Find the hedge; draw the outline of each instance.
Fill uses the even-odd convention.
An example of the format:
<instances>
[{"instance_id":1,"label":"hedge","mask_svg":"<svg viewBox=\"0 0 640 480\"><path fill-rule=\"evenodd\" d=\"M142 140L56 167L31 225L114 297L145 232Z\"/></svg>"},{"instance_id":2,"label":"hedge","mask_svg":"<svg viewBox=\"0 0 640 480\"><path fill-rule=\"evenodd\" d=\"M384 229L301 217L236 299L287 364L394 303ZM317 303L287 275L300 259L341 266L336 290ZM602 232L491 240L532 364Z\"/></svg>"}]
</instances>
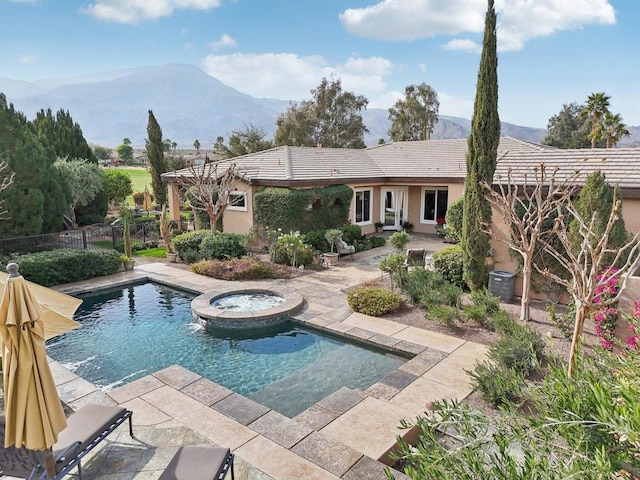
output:
<instances>
[{"instance_id":1,"label":"hedge","mask_svg":"<svg viewBox=\"0 0 640 480\"><path fill-rule=\"evenodd\" d=\"M25 279L47 287L84 280L99 276L110 275L117 272L123 264L120 254L114 250L90 250L58 249L49 251L39 252L17 256L11 260L19 265L19 271Z\"/></svg>"},{"instance_id":2,"label":"hedge","mask_svg":"<svg viewBox=\"0 0 640 480\"><path fill-rule=\"evenodd\" d=\"M349 209L354 190L344 184L326 187L305 189L296 189L273 187L268 187L261 190L254 195L254 214L256 223L271 229L279 228L283 231L298 231L302 233L321 229L338 228L348 222Z\"/></svg>"}]
</instances>

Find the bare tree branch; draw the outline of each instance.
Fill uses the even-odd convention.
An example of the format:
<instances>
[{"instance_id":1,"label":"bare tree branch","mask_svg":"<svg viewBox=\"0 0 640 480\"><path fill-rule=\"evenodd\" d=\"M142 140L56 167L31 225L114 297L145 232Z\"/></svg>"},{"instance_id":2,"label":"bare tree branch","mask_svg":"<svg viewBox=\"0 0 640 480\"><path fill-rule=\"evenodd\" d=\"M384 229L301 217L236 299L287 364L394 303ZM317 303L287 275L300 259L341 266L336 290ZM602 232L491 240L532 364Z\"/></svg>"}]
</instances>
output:
<instances>
[{"instance_id":1,"label":"bare tree branch","mask_svg":"<svg viewBox=\"0 0 640 480\"><path fill-rule=\"evenodd\" d=\"M15 176L15 172L9 172L11 173L2 175L2 179L0 182L0 192L8 188L13 182ZM0 200L0 220L5 220L10 218L9 216L5 216L9 213L8 210L1 209L1 205L5 202L2 200ZM8 166L8 164L5 160L0 163L0 173L4 171Z\"/></svg>"},{"instance_id":2,"label":"bare tree branch","mask_svg":"<svg viewBox=\"0 0 640 480\"><path fill-rule=\"evenodd\" d=\"M551 213L564 204L577 188L574 183L578 174L569 175L560 183L556 177L559 169L555 169L551 175L547 174L546 166L543 162L533 170L533 179L526 172L518 178L510 167L505 178L497 176L497 190L486 182L482 183L486 198L500 215L508 234L505 238L494 233L491 226L486 226L486 234L502 242L522 257L523 263L522 269L523 287L520 316L521 320L528 321L530 317L531 289L531 280L533 271L534 255L540 239L543 234L544 223Z\"/></svg>"},{"instance_id":3,"label":"bare tree branch","mask_svg":"<svg viewBox=\"0 0 640 480\"><path fill-rule=\"evenodd\" d=\"M211 231L215 231L216 223L227 207L232 203L231 194L246 175L234 163L224 162L205 163L197 167L193 166L189 167L187 172L179 176L175 175L177 184L187 189L190 195L193 209L206 212L209 218Z\"/></svg>"}]
</instances>

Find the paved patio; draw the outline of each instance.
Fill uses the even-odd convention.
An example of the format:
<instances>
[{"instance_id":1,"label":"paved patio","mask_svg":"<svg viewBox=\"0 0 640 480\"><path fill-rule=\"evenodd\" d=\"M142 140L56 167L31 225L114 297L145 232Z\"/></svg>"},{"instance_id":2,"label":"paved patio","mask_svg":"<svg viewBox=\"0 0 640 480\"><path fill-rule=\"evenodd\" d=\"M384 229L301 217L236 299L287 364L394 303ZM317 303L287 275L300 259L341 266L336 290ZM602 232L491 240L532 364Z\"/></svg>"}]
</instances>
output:
<instances>
[{"instance_id":1,"label":"paved patio","mask_svg":"<svg viewBox=\"0 0 640 480\"><path fill-rule=\"evenodd\" d=\"M135 440L122 426L84 460L84 478L112 480L157 479L179 446L209 444L229 447L236 453L236 475L237 479L346 479L385 479L384 467L392 463L388 455L400 434L410 442L417 432L399 429L400 419L413 419L425 411L430 402L441 398L464 399L471 391L470 380L464 371L486 356L486 346L445 335L353 312L348 308L345 291L363 281L381 276L376 262L387 252L376 251L358 253L354 262L346 257L331 268L292 279L275 281L280 286L303 295L307 305L293 318L298 322L385 348L411 358L394 372L364 391L342 388L291 419L177 365L165 369L116 389L104 392L54 362L52 367L62 400L75 410L88 402L122 405L134 411ZM203 277L163 263L137 264L134 271L62 286L59 290L75 294L146 279L198 292L213 290L229 283ZM413 241L408 247L437 250L446 245L436 238L424 237ZM249 282L253 288L273 285L273 281ZM397 479L406 478L401 472L394 472Z\"/></svg>"}]
</instances>

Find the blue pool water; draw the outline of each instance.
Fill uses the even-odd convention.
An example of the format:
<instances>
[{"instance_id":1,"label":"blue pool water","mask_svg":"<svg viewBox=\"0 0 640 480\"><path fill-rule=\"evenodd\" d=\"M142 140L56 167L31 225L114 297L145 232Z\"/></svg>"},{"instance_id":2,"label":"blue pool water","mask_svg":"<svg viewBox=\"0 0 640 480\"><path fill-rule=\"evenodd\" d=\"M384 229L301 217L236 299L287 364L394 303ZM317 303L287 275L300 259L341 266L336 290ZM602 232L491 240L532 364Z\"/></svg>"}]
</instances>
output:
<instances>
[{"instance_id":1,"label":"blue pool water","mask_svg":"<svg viewBox=\"0 0 640 480\"><path fill-rule=\"evenodd\" d=\"M114 388L172 365L177 364L290 417L294 416L341 387L364 389L392 372L406 360L400 357L346 342L297 325L291 322L265 329L240 331L230 330L207 331L192 320L190 303L194 295L153 283L145 283L86 295L75 317L83 327L48 341L48 355L85 379L105 389Z\"/></svg>"}]
</instances>

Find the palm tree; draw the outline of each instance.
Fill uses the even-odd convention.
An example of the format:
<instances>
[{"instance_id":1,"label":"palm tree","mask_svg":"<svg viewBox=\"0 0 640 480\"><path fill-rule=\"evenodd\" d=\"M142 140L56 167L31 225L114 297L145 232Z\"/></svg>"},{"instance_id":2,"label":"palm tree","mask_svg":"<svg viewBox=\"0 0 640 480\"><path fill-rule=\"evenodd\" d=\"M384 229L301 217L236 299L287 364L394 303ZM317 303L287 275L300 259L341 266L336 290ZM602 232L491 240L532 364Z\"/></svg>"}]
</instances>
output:
<instances>
[{"instance_id":1,"label":"palm tree","mask_svg":"<svg viewBox=\"0 0 640 480\"><path fill-rule=\"evenodd\" d=\"M619 142L623 136L626 136L630 134L626 126L623 122L620 114L611 114L610 112L606 112L603 117L601 123L602 136L606 139L606 148L611 148Z\"/></svg>"},{"instance_id":2,"label":"palm tree","mask_svg":"<svg viewBox=\"0 0 640 480\"><path fill-rule=\"evenodd\" d=\"M582 116L591 120L591 131L589 135L591 142L591 148L595 148L597 142L602 139L602 133L601 120L606 113L609 113L610 99L611 97L602 92L597 92L588 96L587 102L582 111Z\"/></svg>"}]
</instances>

